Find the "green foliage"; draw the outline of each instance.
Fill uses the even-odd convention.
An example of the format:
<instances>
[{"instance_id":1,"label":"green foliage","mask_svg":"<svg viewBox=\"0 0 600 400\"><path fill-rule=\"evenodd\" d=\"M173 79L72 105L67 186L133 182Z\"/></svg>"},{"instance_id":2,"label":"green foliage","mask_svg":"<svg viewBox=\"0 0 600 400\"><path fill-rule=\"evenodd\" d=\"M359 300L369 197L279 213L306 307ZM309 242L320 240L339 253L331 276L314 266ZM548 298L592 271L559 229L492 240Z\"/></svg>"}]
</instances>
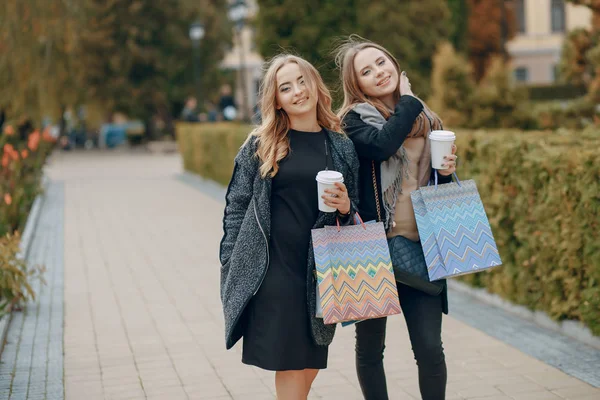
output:
<instances>
[{"instance_id":1,"label":"green foliage","mask_svg":"<svg viewBox=\"0 0 600 400\"><path fill-rule=\"evenodd\" d=\"M533 101L564 100L568 100L578 98L584 96L587 92L584 85L562 84L553 84L549 85L530 85L526 87L529 93L529 99Z\"/></svg>"},{"instance_id":2,"label":"green foliage","mask_svg":"<svg viewBox=\"0 0 600 400\"><path fill-rule=\"evenodd\" d=\"M600 213L600 157L594 145L600 133L597 128L583 131L536 132L524 133L519 131L477 132L457 131L459 156L462 160L459 173L464 178L474 178L486 209L504 265L489 273L471 275L461 279L477 286L482 286L515 303L546 312L554 319L571 319L583 321L596 335L600 335Z\"/></svg>"},{"instance_id":3,"label":"green foliage","mask_svg":"<svg viewBox=\"0 0 600 400\"><path fill-rule=\"evenodd\" d=\"M587 53L592 47L592 43L591 32L584 28L580 28L570 31L563 43L562 56L559 66L560 80L574 84L585 84L587 78L592 72L591 67L587 59Z\"/></svg>"},{"instance_id":4,"label":"green foliage","mask_svg":"<svg viewBox=\"0 0 600 400\"><path fill-rule=\"evenodd\" d=\"M579 28L569 34L563 45L562 57L560 66L564 81L575 83L585 83L588 88L588 100L596 104L600 103L600 0L566 0L574 4L588 7L592 13L590 29Z\"/></svg>"},{"instance_id":5,"label":"green foliage","mask_svg":"<svg viewBox=\"0 0 600 400\"><path fill-rule=\"evenodd\" d=\"M600 335L600 186L600 155L596 149L600 130L590 129L579 131L534 131L525 133L519 130L473 131L457 129L457 146L461 162L458 173L464 179L475 179L503 261L503 266L488 272L468 275L460 279L473 285L483 287L515 303L543 311L556 320L569 319L583 321L596 335ZM231 177L234 156L253 127L233 124L181 124L177 127L179 145L186 169L226 185Z\"/></svg>"},{"instance_id":6,"label":"green foliage","mask_svg":"<svg viewBox=\"0 0 600 400\"><path fill-rule=\"evenodd\" d=\"M450 43L446 42L441 44L433 60L434 66L432 76L432 97L429 103L433 109L443 118L444 125L451 127L466 126L470 124L471 114L473 107L473 96L476 88L472 76L471 68L465 57L456 53L453 47Z\"/></svg>"},{"instance_id":7,"label":"green foliage","mask_svg":"<svg viewBox=\"0 0 600 400\"><path fill-rule=\"evenodd\" d=\"M451 21L450 25L452 29L452 32L450 36L450 41L458 52L463 53L467 52L468 46L467 38L468 28L469 10L467 0L447 0L448 5L451 15Z\"/></svg>"},{"instance_id":8,"label":"green foliage","mask_svg":"<svg viewBox=\"0 0 600 400\"><path fill-rule=\"evenodd\" d=\"M177 128L177 138L179 150L182 155L185 169L225 185L229 182L233 169L233 161L239 149L253 128L248 125L234 123L202 124L178 123Z\"/></svg>"},{"instance_id":9,"label":"green foliage","mask_svg":"<svg viewBox=\"0 0 600 400\"><path fill-rule=\"evenodd\" d=\"M330 54L336 36L353 34L356 23L355 0L314 0L299 2L292 0L257 0L259 8L255 22L257 29L256 41L259 52L267 59L283 51L290 52L301 56L313 64L320 72L326 82L332 87L337 84L338 76L333 59Z\"/></svg>"},{"instance_id":10,"label":"green foliage","mask_svg":"<svg viewBox=\"0 0 600 400\"><path fill-rule=\"evenodd\" d=\"M224 55L224 45L230 41L230 26L226 21L225 3L212 0L199 1L197 5L179 0L165 0L161 2L146 0L89 0L88 23L81 35L82 56L85 64L85 83L90 98L98 99L112 108L137 117L148 118L159 108L167 106L171 102L185 97L181 86L191 88L193 83L192 50L188 32L190 24L197 18L205 24L206 35L202 43L202 79L204 90L215 89L215 75L218 63ZM177 82L181 85L175 90L173 82Z\"/></svg>"},{"instance_id":11,"label":"green foliage","mask_svg":"<svg viewBox=\"0 0 600 400\"><path fill-rule=\"evenodd\" d=\"M192 45L188 35L190 24L197 20L204 23L206 33L199 50L204 93L216 93L221 77L219 66L232 35L231 26L227 19L227 2L219 0L165 0L161 2L146 0L83 0L74 2L35 0L25 2L20 0L7 0L0 3L0 71L0 108L9 108L9 115L17 117L28 115L37 121L46 115L60 117L64 106L93 103L104 109L126 112L136 118L147 118L157 111L161 113L194 92Z\"/></svg>"},{"instance_id":12,"label":"green foliage","mask_svg":"<svg viewBox=\"0 0 600 400\"><path fill-rule=\"evenodd\" d=\"M520 86L516 86L509 70L501 58L493 59L485 77L476 85L471 73L471 69L464 57L456 53L450 43L443 43L434 57L434 69L432 75L433 92L430 101L431 106L440 116L446 126L455 127L486 128L510 128L533 129L537 125L529 106L527 88Z\"/></svg>"},{"instance_id":13,"label":"green foliage","mask_svg":"<svg viewBox=\"0 0 600 400\"><path fill-rule=\"evenodd\" d=\"M26 115L37 120L45 115L60 116L60 105L73 102L81 90L79 59L77 55L77 37L82 16L82 10L79 2L72 2L33 0L25 2L20 0L3 0L0 5L0 72L0 108L8 109L8 113L18 118Z\"/></svg>"},{"instance_id":14,"label":"green foliage","mask_svg":"<svg viewBox=\"0 0 600 400\"><path fill-rule=\"evenodd\" d=\"M495 58L492 62L486 75L478 86L473 98L473 106L469 126L474 127L503 128L516 128L531 129L535 127L535 120L528 105L528 93L525 87L514 85L511 72L500 58Z\"/></svg>"},{"instance_id":15,"label":"green foliage","mask_svg":"<svg viewBox=\"0 0 600 400\"><path fill-rule=\"evenodd\" d=\"M22 302L35 298L35 294L31 285L32 281L38 279L44 284L43 274L46 268L38 265L29 267L26 261L22 260L19 255L20 251L19 243L20 239L19 235L7 234L0 238L0 316L10 311L12 307Z\"/></svg>"},{"instance_id":16,"label":"green foliage","mask_svg":"<svg viewBox=\"0 0 600 400\"><path fill-rule=\"evenodd\" d=\"M286 49L291 49L308 60L319 69L326 82L332 87L339 87L338 74L334 69L333 59L331 52L338 39L354 33L382 45L398 58L402 69L408 72L415 93L426 98L430 91L429 80L432 67L432 56L439 41L449 35L450 14L447 5L436 0L427 0L404 2L393 0L333 0L297 2L293 0L258 0L259 10L256 21L258 48L262 55L268 58Z\"/></svg>"},{"instance_id":17,"label":"green foliage","mask_svg":"<svg viewBox=\"0 0 600 400\"><path fill-rule=\"evenodd\" d=\"M600 111L596 110L596 105L590 101L588 97L583 97L576 100L565 102L561 102L557 101L553 102L542 103L534 107L534 115L540 128L545 129L556 129L560 128L577 129L594 126L600 126Z\"/></svg>"},{"instance_id":18,"label":"green foliage","mask_svg":"<svg viewBox=\"0 0 600 400\"><path fill-rule=\"evenodd\" d=\"M30 134L28 140L24 142L20 141L15 133L9 135L6 133L12 131L12 127L8 126L0 137L0 237L23 229L33 202L41 190L42 169L46 159L52 149L52 145L47 134L43 135L36 131Z\"/></svg>"}]
</instances>

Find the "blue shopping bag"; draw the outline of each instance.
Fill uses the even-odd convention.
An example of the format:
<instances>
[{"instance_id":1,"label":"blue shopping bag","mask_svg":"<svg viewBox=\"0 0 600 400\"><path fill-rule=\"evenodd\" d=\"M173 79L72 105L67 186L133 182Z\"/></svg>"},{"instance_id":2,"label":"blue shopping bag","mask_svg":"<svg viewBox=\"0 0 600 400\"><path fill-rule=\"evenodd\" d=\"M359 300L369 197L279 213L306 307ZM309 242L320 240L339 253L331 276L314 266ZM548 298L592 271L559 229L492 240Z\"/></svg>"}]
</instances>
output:
<instances>
[{"instance_id":1,"label":"blue shopping bag","mask_svg":"<svg viewBox=\"0 0 600 400\"><path fill-rule=\"evenodd\" d=\"M429 275L431 281L482 271L502 264L486 213L474 180L459 181L455 173L455 182L437 185L437 170L435 176L435 185L420 188L410 193L420 238L424 253Z\"/></svg>"}]
</instances>

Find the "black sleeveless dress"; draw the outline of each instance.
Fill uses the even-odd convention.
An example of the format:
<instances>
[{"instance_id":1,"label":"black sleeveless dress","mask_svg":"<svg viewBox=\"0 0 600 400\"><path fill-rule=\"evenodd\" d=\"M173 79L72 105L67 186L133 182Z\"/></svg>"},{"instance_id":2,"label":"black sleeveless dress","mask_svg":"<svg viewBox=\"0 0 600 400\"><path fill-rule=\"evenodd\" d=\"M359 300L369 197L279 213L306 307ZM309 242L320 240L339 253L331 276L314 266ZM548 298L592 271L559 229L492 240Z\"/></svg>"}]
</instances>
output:
<instances>
[{"instance_id":1,"label":"black sleeveless dress","mask_svg":"<svg viewBox=\"0 0 600 400\"><path fill-rule=\"evenodd\" d=\"M246 321L243 339L243 363L274 371L312 369L323 369L327 367L328 347L316 345L313 341L307 307L307 261L311 232L319 213L316 174L326 168L326 161L331 167L331 159L326 157L326 132L304 132L289 130L291 152L279 164L280 168L272 183L271 206L271 231L269 247L270 262L262 285L247 307Z\"/></svg>"}]
</instances>

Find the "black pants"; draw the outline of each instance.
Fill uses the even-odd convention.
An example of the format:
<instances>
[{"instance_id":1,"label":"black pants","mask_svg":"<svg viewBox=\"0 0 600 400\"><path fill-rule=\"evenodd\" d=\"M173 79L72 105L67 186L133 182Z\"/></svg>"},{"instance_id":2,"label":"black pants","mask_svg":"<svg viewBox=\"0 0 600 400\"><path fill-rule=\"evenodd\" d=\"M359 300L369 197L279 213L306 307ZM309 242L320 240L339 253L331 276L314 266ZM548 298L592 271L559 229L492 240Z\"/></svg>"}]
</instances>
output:
<instances>
[{"instance_id":1,"label":"black pants","mask_svg":"<svg viewBox=\"0 0 600 400\"><path fill-rule=\"evenodd\" d=\"M407 325L415 359L418 366L419 384L422 400L445 400L447 373L441 338L442 312L442 301L440 296L431 296L405 285L398 283L398 289L400 302ZM386 318L381 318L364 321L356 325L356 367L359 381L365 400L388 400L385 372L383 364L383 353L385 346Z\"/></svg>"}]
</instances>

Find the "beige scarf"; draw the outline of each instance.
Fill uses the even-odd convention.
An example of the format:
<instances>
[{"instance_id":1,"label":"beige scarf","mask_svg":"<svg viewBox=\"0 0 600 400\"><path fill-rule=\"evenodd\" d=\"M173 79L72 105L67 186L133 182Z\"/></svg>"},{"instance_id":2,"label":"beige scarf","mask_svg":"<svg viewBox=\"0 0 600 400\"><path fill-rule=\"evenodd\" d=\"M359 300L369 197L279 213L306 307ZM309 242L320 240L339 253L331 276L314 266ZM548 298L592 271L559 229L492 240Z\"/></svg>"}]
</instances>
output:
<instances>
[{"instance_id":1,"label":"beige scarf","mask_svg":"<svg viewBox=\"0 0 600 400\"><path fill-rule=\"evenodd\" d=\"M395 154L387 160L381 163L381 182L383 201L383 205L386 214L384 223L387 230L391 229L392 223L394 221L395 207L398 196L402 191L402 182L404 177L407 176L409 159L408 161L405 150L402 145ZM423 105L423 110L419 115L414 123L411 131L407 138L425 137L425 146L418 164L423 167L419 169L417 178L419 186L424 186L428 183L431 172L431 157L429 141L429 133L433 130L443 129L441 120L435 115L423 101L417 98ZM368 103L359 103L352 109L359 114L359 115L364 122L375 127L380 130L387 121L374 106Z\"/></svg>"}]
</instances>

